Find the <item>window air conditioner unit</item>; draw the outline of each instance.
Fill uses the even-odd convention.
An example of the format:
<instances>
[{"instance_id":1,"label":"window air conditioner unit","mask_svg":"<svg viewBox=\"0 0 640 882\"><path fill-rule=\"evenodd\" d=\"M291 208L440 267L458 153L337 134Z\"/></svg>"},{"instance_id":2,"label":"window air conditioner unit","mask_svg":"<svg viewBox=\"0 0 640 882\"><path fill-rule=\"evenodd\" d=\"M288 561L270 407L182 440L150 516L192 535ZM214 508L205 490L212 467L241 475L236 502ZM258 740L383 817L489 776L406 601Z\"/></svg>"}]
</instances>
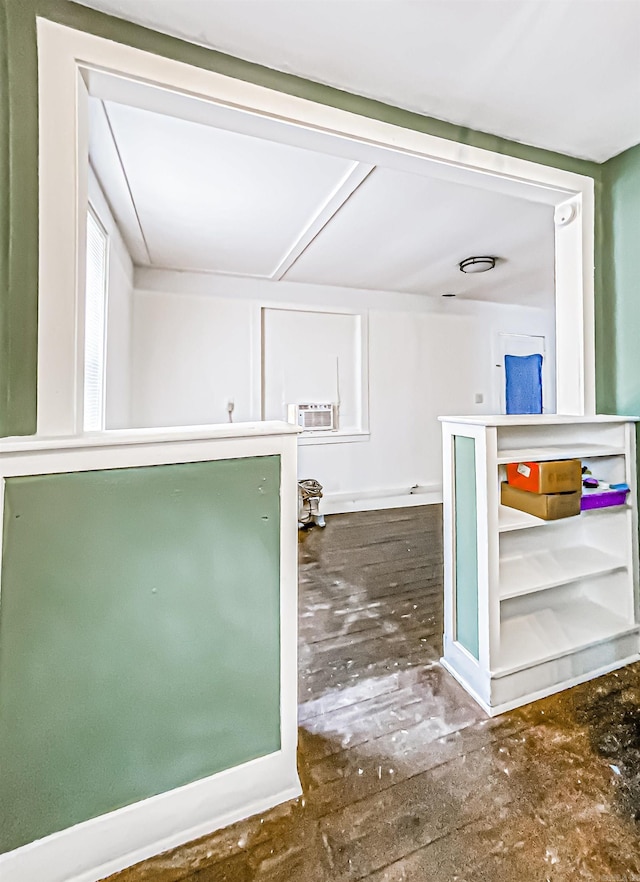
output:
<instances>
[{"instance_id":1,"label":"window air conditioner unit","mask_svg":"<svg viewBox=\"0 0 640 882\"><path fill-rule=\"evenodd\" d=\"M306 431L335 431L338 427L338 406L334 404L297 404L288 406L288 421L297 425Z\"/></svg>"}]
</instances>

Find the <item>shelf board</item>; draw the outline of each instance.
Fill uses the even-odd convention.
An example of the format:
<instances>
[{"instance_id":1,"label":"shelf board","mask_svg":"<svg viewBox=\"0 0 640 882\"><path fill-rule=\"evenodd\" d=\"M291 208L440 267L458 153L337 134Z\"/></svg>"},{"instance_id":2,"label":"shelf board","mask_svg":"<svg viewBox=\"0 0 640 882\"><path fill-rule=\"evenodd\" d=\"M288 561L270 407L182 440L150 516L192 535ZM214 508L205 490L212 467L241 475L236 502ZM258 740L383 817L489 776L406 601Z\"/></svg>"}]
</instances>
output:
<instances>
[{"instance_id":1,"label":"shelf board","mask_svg":"<svg viewBox=\"0 0 640 882\"><path fill-rule=\"evenodd\" d=\"M579 600L551 606L532 612L507 618L501 623L499 664L492 673L492 677L501 677L572 653L625 634L637 631L639 627L601 605L583 598Z\"/></svg>"},{"instance_id":2,"label":"shelf board","mask_svg":"<svg viewBox=\"0 0 640 882\"><path fill-rule=\"evenodd\" d=\"M586 517L590 518L599 514L632 510L632 506L628 504L610 506L583 511L578 515L572 517L552 520L545 520L511 507L499 505L498 510L498 529L500 533L526 529L560 523L574 523L576 518Z\"/></svg>"},{"instance_id":3,"label":"shelf board","mask_svg":"<svg viewBox=\"0 0 640 882\"><path fill-rule=\"evenodd\" d=\"M500 599L505 600L553 588L579 580L607 574L619 570L626 569L626 562L614 555L589 546L576 546L553 550L547 549L502 559L500 563Z\"/></svg>"},{"instance_id":4,"label":"shelf board","mask_svg":"<svg viewBox=\"0 0 640 882\"><path fill-rule=\"evenodd\" d=\"M515 462L531 462L570 459L585 459L593 457L624 455L625 451L624 447L588 444L569 444L530 448L499 449L497 453L497 464L503 464Z\"/></svg>"},{"instance_id":5,"label":"shelf board","mask_svg":"<svg viewBox=\"0 0 640 882\"><path fill-rule=\"evenodd\" d=\"M591 517L600 514L619 512L629 512L633 510L633 506L628 503L624 503L624 504L612 506L604 506L599 508L589 509L581 512L581 516Z\"/></svg>"},{"instance_id":6,"label":"shelf board","mask_svg":"<svg viewBox=\"0 0 640 882\"><path fill-rule=\"evenodd\" d=\"M498 510L498 526L499 532L503 532L512 531L547 525L554 522L539 518L526 512L507 506L500 504Z\"/></svg>"}]
</instances>

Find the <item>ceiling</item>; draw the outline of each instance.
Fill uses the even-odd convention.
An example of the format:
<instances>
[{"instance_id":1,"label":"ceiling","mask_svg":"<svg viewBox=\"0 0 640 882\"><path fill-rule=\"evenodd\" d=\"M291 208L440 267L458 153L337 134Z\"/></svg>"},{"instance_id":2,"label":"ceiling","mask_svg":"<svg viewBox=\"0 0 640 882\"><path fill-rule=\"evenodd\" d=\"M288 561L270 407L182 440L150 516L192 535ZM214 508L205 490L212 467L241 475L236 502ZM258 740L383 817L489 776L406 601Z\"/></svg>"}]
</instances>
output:
<instances>
[{"instance_id":1,"label":"ceiling","mask_svg":"<svg viewBox=\"0 0 640 882\"><path fill-rule=\"evenodd\" d=\"M582 158L601 162L640 142L640 0L241 0L153 0L79 0L92 7L223 52L459 125Z\"/></svg>"},{"instance_id":2,"label":"ceiling","mask_svg":"<svg viewBox=\"0 0 640 882\"><path fill-rule=\"evenodd\" d=\"M300 127L282 126L280 139L245 133L92 96L90 100L90 160L136 265L253 277L264 279L437 296L451 293L471 299L550 307L554 296L554 228L552 207L493 190L432 176L428 164L394 167L392 157L382 151L355 156L353 142L343 148L338 138L326 142L320 134L304 146L286 141L300 136ZM472 254L501 257L494 271L480 275L464 275L457 264ZM175 108L186 117L195 106L187 99Z\"/></svg>"}]
</instances>

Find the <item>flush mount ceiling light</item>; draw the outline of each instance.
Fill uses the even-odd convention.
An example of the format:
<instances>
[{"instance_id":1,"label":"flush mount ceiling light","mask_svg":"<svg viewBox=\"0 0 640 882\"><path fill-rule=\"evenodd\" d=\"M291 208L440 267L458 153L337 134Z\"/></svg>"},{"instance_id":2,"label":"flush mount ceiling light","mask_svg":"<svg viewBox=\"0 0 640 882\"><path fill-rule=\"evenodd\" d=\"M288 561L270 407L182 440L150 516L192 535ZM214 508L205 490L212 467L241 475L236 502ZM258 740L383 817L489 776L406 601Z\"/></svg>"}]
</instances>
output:
<instances>
[{"instance_id":1,"label":"flush mount ceiling light","mask_svg":"<svg viewBox=\"0 0 640 882\"><path fill-rule=\"evenodd\" d=\"M459 265L460 271L467 273L479 273L488 271L494 268L496 263L496 258L489 256L480 256L476 257L470 257L462 261Z\"/></svg>"}]
</instances>

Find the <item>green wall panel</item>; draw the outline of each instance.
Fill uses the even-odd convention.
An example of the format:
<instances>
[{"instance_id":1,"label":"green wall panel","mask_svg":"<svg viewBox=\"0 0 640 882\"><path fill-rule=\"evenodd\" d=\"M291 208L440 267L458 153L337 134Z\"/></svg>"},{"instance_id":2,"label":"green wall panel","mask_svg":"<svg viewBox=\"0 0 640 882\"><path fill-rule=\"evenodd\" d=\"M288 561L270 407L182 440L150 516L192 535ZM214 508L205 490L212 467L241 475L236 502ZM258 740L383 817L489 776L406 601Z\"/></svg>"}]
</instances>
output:
<instances>
[{"instance_id":1,"label":"green wall panel","mask_svg":"<svg viewBox=\"0 0 640 882\"><path fill-rule=\"evenodd\" d=\"M640 363L638 343L638 335L640 328L640 279L635 264L640 248L640 144L609 161L604 167L604 171L609 200L605 208L610 239L610 263L608 275L612 303L609 312L614 328L615 376L616 400L616 412L627 415L640 415Z\"/></svg>"},{"instance_id":2,"label":"green wall panel","mask_svg":"<svg viewBox=\"0 0 640 882\"><path fill-rule=\"evenodd\" d=\"M479 658L478 584L477 540L477 512L475 439L457 435L454 438L455 550L455 600L456 640L477 659Z\"/></svg>"},{"instance_id":3,"label":"green wall panel","mask_svg":"<svg viewBox=\"0 0 640 882\"><path fill-rule=\"evenodd\" d=\"M0 435L33 433L36 421L38 220L37 163L37 72L36 15L53 21L180 61L393 124L494 151L593 176L599 179L600 166L420 115L244 61L173 38L64 0L0 0ZM606 384L606 371L598 370L599 385ZM598 345L602 336L598 328ZM600 351L609 353L605 345Z\"/></svg>"},{"instance_id":4,"label":"green wall panel","mask_svg":"<svg viewBox=\"0 0 640 882\"><path fill-rule=\"evenodd\" d=\"M3 530L2 601L0 608L0 850L5 851L71 825L279 749L279 456L237 460L7 479Z\"/></svg>"}]
</instances>

